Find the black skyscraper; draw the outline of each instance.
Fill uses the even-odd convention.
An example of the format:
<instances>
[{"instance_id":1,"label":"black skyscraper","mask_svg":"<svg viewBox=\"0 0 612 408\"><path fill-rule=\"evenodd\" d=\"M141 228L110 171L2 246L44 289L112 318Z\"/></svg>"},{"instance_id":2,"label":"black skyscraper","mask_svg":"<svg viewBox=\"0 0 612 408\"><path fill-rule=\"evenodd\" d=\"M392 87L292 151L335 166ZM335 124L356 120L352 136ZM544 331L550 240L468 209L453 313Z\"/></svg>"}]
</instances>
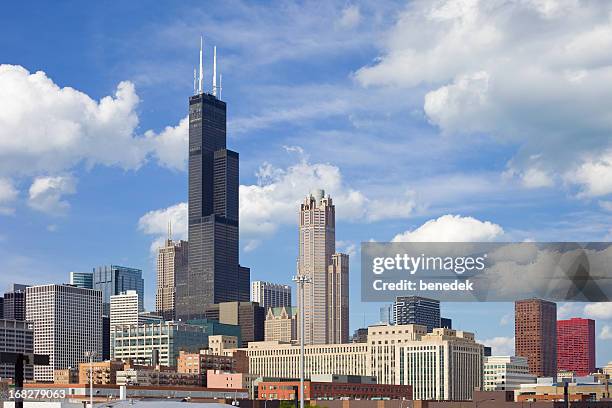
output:
<instances>
[{"instance_id":1,"label":"black skyscraper","mask_svg":"<svg viewBox=\"0 0 612 408\"><path fill-rule=\"evenodd\" d=\"M176 282L176 310L177 318L183 320L195 319L205 317L208 305L224 302L249 300L249 269L239 266L238 210L239 170L239 153L226 149L226 104L214 95L206 93L199 93L189 98L189 155L188 232L189 249L188 256L188 268L184 271L177 271Z\"/></svg>"},{"instance_id":2,"label":"black skyscraper","mask_svg":"<svg viewBox=\"0 0 612 408\"><path fill-rule=\"evenodd\" d=\"M29 285L13 284L11 291L5 293L3 303L3 315L4 319L17 320L26 320L26 289Z\"/></svg>"}]
</instances>

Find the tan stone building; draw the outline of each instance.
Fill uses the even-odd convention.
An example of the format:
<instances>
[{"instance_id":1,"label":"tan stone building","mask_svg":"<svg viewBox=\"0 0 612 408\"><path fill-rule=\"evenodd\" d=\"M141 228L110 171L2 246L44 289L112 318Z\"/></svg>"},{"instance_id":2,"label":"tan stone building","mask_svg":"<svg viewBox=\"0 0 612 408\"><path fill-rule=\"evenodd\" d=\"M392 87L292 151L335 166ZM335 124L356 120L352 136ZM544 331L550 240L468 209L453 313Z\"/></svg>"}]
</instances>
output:
<instances>
[{"instance_id":1,"label":"tan stone building","mask_svg":"<svg viewBox=\"0 0 612 408\"><path fill-rule=\"evenodd\" d=\"M298 308L294 307L277 307L268 309L265 322L265 341L276 341L284 343L289 343L293 341L297 341L297 314Z\"/></svg>"},{"instance_id":2,"label":"tan stone building","mask_svg":"<svg viewBox=\"0 0 612 408\"><path fill-rule=\"evenodd\" d=\"M124 369L124 363L121 361L103 361L101 362L93 362L93 384L95 385L116 384L116 373ZM79 384L90 384L90 372L92 365L88 362L79 364Z\"/></svg>"},{"instance_id":3,"label":"tan stone building","mask_svg":"<svg viewBox=\"0 0 612 408\"><path fill-rule=\"evenodd\" d=\"M380 384L413 385L414 399L470 399L474 390L482 387L484 351L482 345L476 342L472 333L448 329L438 328L428 335L426 326L414 325L379 325L368 328L367 343L312 345L305 346L305 375L307 379L313 375L326 374L374 376ZM251 342L245 350L249 358L250 373L261 377L292 378L299 378L300 347L296 345L284 344L277 342Z\"/></svg>"},{"instance_id":4,"label":"tan stone building","mask_svg":"<svg viewBox=\"0 0 612 408\"><path fill-rule=\"evenodd\" d=\"M174 320L176 316L175 310L176 286L176 274L184 270L188 267L188 245L187 241L173 241L170 237L171 231L169 231L169 236L166 240L164 246L159 248L157 259L157 279L156 302L156 308L157 314L161 315L165 320Z\"/></svg>"},{"instance_id":5,"label":"tan stone building","mask_svg":"<svg viewBox=\"0 0 612 408\"><path fill-rule=\"evenodd\" d=\"M298 275L307 277L311 282L304 284L304 305L301 305L302 299L301 290L298 286L298 307L304 308L305 344L326 344L347 343L349 338L348 327L348 255L342 254L336 254L335 239L335 207L330 196L325 196L324 190L315 190L301 203L299 221L299 242Z\"/></svg>"}]
</instances>

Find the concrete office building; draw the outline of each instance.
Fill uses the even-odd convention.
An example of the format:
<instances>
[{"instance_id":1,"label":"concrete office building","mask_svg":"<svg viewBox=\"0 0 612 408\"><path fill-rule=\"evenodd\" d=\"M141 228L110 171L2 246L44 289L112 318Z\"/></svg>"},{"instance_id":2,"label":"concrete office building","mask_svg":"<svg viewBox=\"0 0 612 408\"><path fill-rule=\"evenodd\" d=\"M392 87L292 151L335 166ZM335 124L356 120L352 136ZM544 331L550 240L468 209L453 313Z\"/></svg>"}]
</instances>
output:
<instances>
[{"instance_id":1,"label":"concrete office building","mask_svg":"<svg viewBox=\"0 0 612 408\"><path fill-rule=\"evenodd\" d=\"M349 340L348 303L348 254L336 254L335 247L335 207L330 196L325 196L324 190L315 190L304 200L300 207L299 228L299 242L298 275L307 277L311 281L304 285L304 296L300 294L298 286L298 307L304 309L305 339L305 344L324 344L345 343ZM300 304L304 298L304 305Z\"/></svg>"},{"instance_id":2,"label":"concrete office building","mask_svg":"<svg viewBox=\"0 0 612 408\"><path fill-rule=\"evenodd\" d=\"M132 325L158 323L164 320L162 317L148 313L140 312L140 305L139 296L137 292L133 290L129 290L116 295L111 296L110 301L110 323L111 331L113 326Z\"/></svg>"},{"instance_id":3,"label":"concrete office building","mask_svg":"<svg viewBox=\"0 0 612 408\"><path fill-rule=\"evenodd\" d=\"M251 294L250 301L259 303L260 306L267 310L268 308L281 307L285 306L290 307L291 305L291 286L261 281L255 281L251 283Z\"/></svg>"},{"instance_id":4,"label":"concrete office building","mask_svg":"<svg viewBox=\"0 0 612 408\"><path fill-rule=\"evenodd\" d=\"M475 342L473 333L439 328L434 329L432 333L427 333L427 327L418 325L382 325L369 327L367 343L359 343L318 345L309 345L305 347L305 378L320 374L375 376L380 384L413 385L414 399L471 399L474 389L482 387L483 375L483 346ZM251 374L264 377L289 378L299 378L299 369L300 347L296 345L284 344L277 342L252 342L245 350L249 358L249 369Z\"/></svg>"},{"instance_id":5,"label":"concrete office building","mask_svg":"<svg viewBox=\"0 0 612 408\"><path fill-rule=\"evenodd\" d=\"M484 371L484 391L511 391L520 388L521 384L535 383L536 378L529 373L528 361L525 357L509 356L491 356L485 358Z\"/></svg>"},{"instance_id":6,"label":"concrete office building","mask_svg":"<svg viewBox=\"0 0 612 408\"><path fill-rule=\"evenodd\" d=\"M157 264L156 312L166 320L175 320L176 316L175 310L176 292L176 275L183 275L188 267L188 242L183 240L175 241L171 240L171 231L169 226L169 236L166 240L163 246L158 249Z\"/></svg>"},{"instance_id":7,"label":"concrete office building","mask_svg":"<svg viewBox=\"0 0 612 408\"><path fill-rule=\"evenodd\" d=\"M197 351L208 346L208 336L202 327L187 324L179 322L160 322L162 323L115 326L111 328L111 358L125 361L129 359L135 364L144 365L153 365L153 350L157 350L159 354L159 364L163 366L175 367L180 350Z\"/></svg>"},{"instance_id":8,"label":"concrete office building","mask_svg":"<svg viewBox=\"0 0 612 408\"><path fill-rule=\"evenodd\" d=\"M591 319L576 318L565 320L561 320L557 321L557 370L573 371L578 376L585 376L595 372L596 368L595 363L595 349L596 345L595 338L595 321Z\"/></svg>"},{"instance_id":9,"label":"concrete office building","mask_svg":"<svg viewBox=\"0 0 612 408\"><path fill-rule=\"evenodd\" d=\"M415 296L406 296L404 297L397 297L393 305L394 320L396 324L401 325L412 324L423 325L427 327L429 333L435 328L441 327L440 308L440 303L438 300Z\"/></svg>"},{"instance_id":10,"label":"concrete office building","mask_svg":"<svg viewBox=\"0 0 612 408\"><path fill-rule=\"evenodd\" d=\"M26 318L34 326L34 352L38 354L49 355L51 365L45 366L35 366L34 371L35 381L53 381L54 370L75 367L86 360L85 352L95 352L97 361L102 358L102 296L101 291L65 285L49 284L29 287L26 290Z\"/></svg>"},{"instance_id":11,"label":"concrete office building","mask_svg":"<svg viewBox=\"0 0 612 408\"><path fill-rule=\"evenodd\" d=\"M528 299L515 302L515 355L528 358L529 372L536 377L556 377L557 371L557 315L555 303L539 299Z\"/></svg>"},{"instance_id":12,"label":"concrete office building","mask_svg":"<svg viewBox=\"0 0 612 408\"><path fill-rule=\"evenodd\" d=\"M29 285L17 284L13 284L9 292L5 292L3 300L3 318L11 320L20 320L22 321L26 319L26 290Z\"/></svg>"},{"instance_id":13,"label":"concrete office building","mask_svg":"<svg viewBox=\"0 0 612 408\"><path fill-rule=\"evenodd\" d=\"M26 321L16 320L0 319L0 352L29 353L33 353L34 349L34 342L33 337L34 335L33 324ZM14 379L14 364L0 364L0 379L10 378ZM24 373L26 380L33 380L33 365L26 365Z\"/></svg>"},{"instance_id":14,"label":"concrete office building","mask_svg":"<svg viewBox=\"0 0 612 408\"><path fill-rule=\"evenodd\" d=\"M298 309L295 307L276 307L272 308L268 308L267 311L265 323L265 341L277 341L285 343L289 343L297 340L297 317Z\"/></svg>"},{"instance_id":15,"label":"concrete office building","mask_svg":"<svg viewBox=\"0 0 612 408\"><path fill-rule=\"evenodd\" d=\"M305 378L309 378L315 374L321 374L336 373L340 375L365 375L368 369L368 345L363 343L348 343L344 344L305 345ZM281 378L300 378L300 346L272 341L270 342L251 342L245 350L249 359L249 373L260 377Z\"/></svg>"},{"instance_id":16,"label":"concrete office building","mask_svg":"<svg viewBox=\"0 0 612 408\"><path fill-rule=\"evenodd\" d=\"M89 272L70 272L70 284L80 288L93 289L93 273Z\"/></svg>"},{"instance_id":17,"label":"concrete office building","mask_svg":"<svg viewBox=\"0 0 612 408\"><path fill-rule=\"evenodd\" d=\"M188 256L189 262L187 270L176 276L176 317L184 321L205 318L207 309L210 305L224 302L249 301L250 270L239 265L239 153L227 149L227 120L226 103L220 100L215 86L210 93L205 88L200 78L198 90L189 100L188 201Z\"/></svg>"},{"instance_id":18,"label":"concrete office building","mask_svg":"<svg viewBox=\"0 0 612 408\"><path fill-rule=\"evenodd\" d=\"M139 296L139 310L144 311L144 281L142 277L142 271L138 269L115 265L95 267L93 273L93 288L102 291L103 307L103 315L110 316L110 300L111 296L116 295L129 290L135 290Z\"/></svg>"}]
</instances>

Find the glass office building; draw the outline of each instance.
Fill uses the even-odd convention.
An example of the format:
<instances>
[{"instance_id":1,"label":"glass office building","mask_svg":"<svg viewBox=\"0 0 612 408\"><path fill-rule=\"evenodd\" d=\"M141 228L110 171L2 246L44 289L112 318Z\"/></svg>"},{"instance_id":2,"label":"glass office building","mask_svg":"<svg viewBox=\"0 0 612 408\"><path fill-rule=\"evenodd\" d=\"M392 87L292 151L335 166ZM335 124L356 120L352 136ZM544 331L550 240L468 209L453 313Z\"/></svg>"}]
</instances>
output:
<instances>
[{"instance_id":1,"label":"glass office building","mask_svg":"<svg viewBox=\"0 0 612 408\"><path fill-rule=\"evenodd\" d=\"M80 288L93 289L93 273L89 272L70 272L70 284Z\"/></svg>"},{"instance_id":2,"label":"glass office building","mask_svg":"<svg viewBox=\"0 0 612 408\"><path fill-rule=\"evenodd\" d=\"M138 269L114 265L102 266L93 269L93 288L102 291L103 313L106 317L110 315L110 297L132 289L137 292L139 296L139 310L144 311L144 281L142 277L142 270Z\"/></svg>"}]
</instances>

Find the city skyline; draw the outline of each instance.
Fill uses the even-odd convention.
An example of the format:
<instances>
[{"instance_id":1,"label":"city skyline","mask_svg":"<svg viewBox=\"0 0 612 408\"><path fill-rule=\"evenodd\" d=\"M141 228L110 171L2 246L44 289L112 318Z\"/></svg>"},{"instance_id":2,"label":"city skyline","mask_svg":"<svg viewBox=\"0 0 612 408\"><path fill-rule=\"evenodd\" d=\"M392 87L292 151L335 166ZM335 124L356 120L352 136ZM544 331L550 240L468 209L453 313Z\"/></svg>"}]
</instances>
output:
<instances>
[{"instance_id":1,"label":"city skyline","mask_svg":"<svg viewBox=\"0 0 612 408\"><path fill-rule=\"evenodd\" d=\"M155 250L164 240L167 221L172 219L178 239L187 239L187 140L186 99L192 92L192 73L203 32L206 84L211 84L212 43L218 44L219 68L223 75L223 99L229 102L228 144L241 153L240 262L251 267L252 279L291 284L297 255L296 206L312 188L325 188L337 203L338 250L351 254L351 330L379 320L378 305L359 303L359 241L402 239L592 241L611 239L610 186L590 176L595 169L609 175L607 124L594 120L601 128L578 119L606 117L598 108L608 81L585 55L573 54L571 63L557 61L545 50L562 48L570 40L551 28L546 40L534 36L526 52L544 56L536 60L517 51L512 42L518 33L502 23L497 28L509 42L494 42L472 61L450 52L444 57L458 62L435 70L420 45L403 39L417 38L408 21L421 21L423 31L444 32L445 22L466 21L467 34L452 30L423 44L424 48L448 50L453 38L480 38L481 19L469 20L470 8L443 13L441 20L420 18L429 12L420 3L410 7L389 3L375 7L367 2L331 3L318 11L309 6L290 6L274 18L269 5L254 6L239 2L232 12L175 5L162 11L155 4L138 14L128 5L120 6L125 13L111 32L99 22L109 14L97 6L87 11L43 5L30 21L49 34L41 39L6 16L23 9L13 4L2 19L4 64L0 70L0 99L4 112L14 112L16 126L3 123L0 138L0 265L2 289L14 281L32 284L67 281L69 271L90 271L98 265L120 264L144 270L146 309L155 310ZM480 305L442 303L442 316L452 318L455 327L475 332L478 339L501 350L513 349L512 303ZM559 304L559 318L583 317L596 319L597 366L612 360L612 308L607 305ZM606 21L606 5L589 5L586 20L578 23L567 9L545 10L525 5L521 10L540 22L552 20L569 27L577 38ZM561 112L576 102L588 112L532 115L540 105ZM510 54L517 59L516 78L503 69L499 57ZM74 16L66 30L56 30L47 16ZM42 139L38 119L79 129L70 134L65 127L50 128ZM479 8L478 17L516 19L516 15ZM474 112L464 112L453 104L466 99L494 104L473 104ZM521 68L532 63L544 76L537 81ZM501 83L523 91L522 106ZM568 84L552 96L546 84ZM555 140L559 120L567 129ZM48 95L51 105L35 104ZM548 96L544 103L531 89ZM400 55L413 55L413 60L403 61ZM9 94L6 80L15 86ZM573 84L585 84L580 93Z\"/></svg>"}]
</instances>

